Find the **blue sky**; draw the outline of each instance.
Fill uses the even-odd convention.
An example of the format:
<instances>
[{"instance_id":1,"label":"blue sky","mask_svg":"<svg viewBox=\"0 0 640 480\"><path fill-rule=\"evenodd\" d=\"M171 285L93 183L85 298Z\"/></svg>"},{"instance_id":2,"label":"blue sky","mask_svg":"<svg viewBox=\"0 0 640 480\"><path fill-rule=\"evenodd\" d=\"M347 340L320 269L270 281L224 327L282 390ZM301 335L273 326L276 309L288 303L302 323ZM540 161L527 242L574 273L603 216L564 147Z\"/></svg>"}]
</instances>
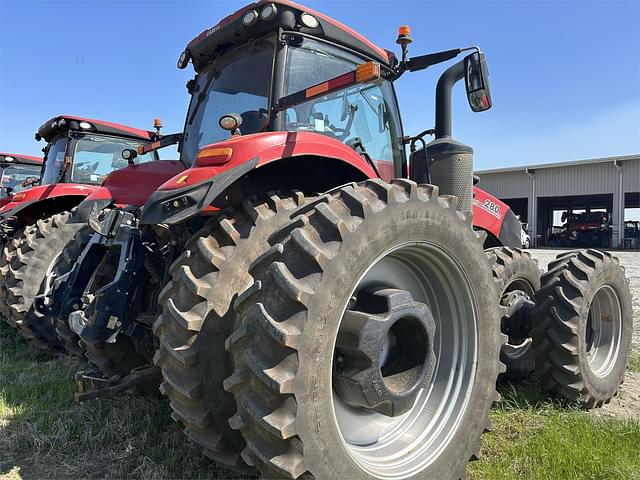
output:
<instances>
[{"instance_id":1,"label":"blue sky","mask_svg":"<svg viewBox=\"0 0 640 480\"><path fill-rule=\"evenodd\" d=\"M386 49L395 49L397 25L411 24L414 40L410 52L417 54L476 44L486 52L490 67L494 107L486 113L470 113L461 84L454 95L454 137L475 147L477 169L636 153L640 153L640 0L619 1L561 0L516 1L430 2L411 0L382 1L306 0L306 5L343 21ZM249 0L170 1L166 0L89 1L59 0L0 0L0 150L37 155L42 145L33 141L33 133L43 121L59 113L76 114L149 128L154 117L162 117L166 133L182 130L188 100L185 83L192 75L192 69L179 70L174 66L181 51L192 38ZM397 83L406 134L432 127L435 83L442 67L406 75Z\"/></svg>"}]
</instances>

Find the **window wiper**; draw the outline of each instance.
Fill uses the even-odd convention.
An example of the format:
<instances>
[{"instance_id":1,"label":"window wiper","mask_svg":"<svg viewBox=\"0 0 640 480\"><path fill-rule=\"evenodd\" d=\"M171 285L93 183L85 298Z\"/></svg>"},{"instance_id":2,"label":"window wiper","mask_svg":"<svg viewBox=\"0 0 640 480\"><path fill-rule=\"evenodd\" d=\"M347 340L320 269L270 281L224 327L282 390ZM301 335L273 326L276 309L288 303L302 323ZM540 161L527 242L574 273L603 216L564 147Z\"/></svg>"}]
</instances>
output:
<instances>
[{"instance_id":1,"label":"window wiper","mask_svg":"<svg viewBox=\"0 0 640 480\"><path fill-rule=\"evenodd\" d=\"M203 87L198 94L197 100L187 124L191 125L192 124L198 111L200 106L208 96L208 92L211 84L217 77L215 70L215 61L211 68L210 75L206 83Z\"/></svg>"}]
</instances>

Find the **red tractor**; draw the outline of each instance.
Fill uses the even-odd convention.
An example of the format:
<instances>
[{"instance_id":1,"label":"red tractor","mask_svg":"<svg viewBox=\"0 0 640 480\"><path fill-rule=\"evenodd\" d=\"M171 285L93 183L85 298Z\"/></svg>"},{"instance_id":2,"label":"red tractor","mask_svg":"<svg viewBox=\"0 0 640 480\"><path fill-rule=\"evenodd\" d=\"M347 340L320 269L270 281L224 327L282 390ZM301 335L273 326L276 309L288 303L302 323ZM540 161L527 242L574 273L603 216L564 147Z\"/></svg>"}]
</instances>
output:
<instances>
[{"instance_id":1,"label":"red tractor","mask_svg":"<svg viewBox=\"0 0 640 480\"><path fill-rule=\"evenodd\" d=\"M40 327L42 316L31 308L41 282L48 270L48 266L77 231L78 226L66 224L73 210L89 195L99 188L104 178L113 171L127 166L129 162L121 157L122 150L139 144L157 139L157 133L132 128L108 122L65 115L55 117L43 124L38 130L35 136L37 140L44 139L47 143L43 150L44 162L40 161L42 171L23 180L32 187L15 193L7 198L0 207L0 229L4 246L0 261L0 310L4 319L16 327L39 347L61 349L62 345L55 334ZM157 153L153 152L139 157L137 163L158 159Z\"/></svg>"},{"instance_id":2,"label":"red tractor","mask_svg":"<svg viewBox=\"0 0 640 480\"><path fill-rule=\"evenodd\" d=\"M502 356L517 363L536 352L535 365L544 387L588 407L600 405L615 393L624 372L631 331L630 295L624 275L612 256L593 250L564 254L543 278L527 253L500 244L503 238L520 244L520 225L506 206L476 189L474 202L472 149L451 137L451 91L464 78L470 108L479 112L491 107L486 60L475 46L408 58L409 30L403 27L397 40L403 49L400 60L336 21L292 2L283 0L250 4L191 41L177 63L181 69L192 63L197 76L187 84L192 97L183 133L122 153L130 159L177 140L185 168L163 184L143 203L142 198L123 200L128 178L112 179L83 206L88 224L76 237L81 253L77 264L65 274L49 274L39 308L60 319L59 327L75 334L105 376L81 375L81 380L105 384L105 391L123 391L149 377L151 356L162 373L161 391L169 397L175 419L184 423L186 433L210 457L227 466L276 478L461 478L468 460L478 457L479 436L489 428L488 411L496 395L496 377L505 370L498 358L508 332L510 349L502 349ZM405 137L393 84L402 76L452 59L464 52L467 56L444 71L437 84L435 129ZM472 229L491 231L495 248L483 249L486 236ZM81 400L100 394L81 391Z\"/></svg>"},{"instance_id":3,"label":"red tractor","mask_svg":"<svg viewBox=\"0 0 640 480\"><path fill-rule=\"evenodd\" d=\"M20 155L5 153L0 153L0 208L12 201L13 195L24 189L29 187L39 181L40 172L43 160L39 157Z\"/></svg>"}]
</instances>

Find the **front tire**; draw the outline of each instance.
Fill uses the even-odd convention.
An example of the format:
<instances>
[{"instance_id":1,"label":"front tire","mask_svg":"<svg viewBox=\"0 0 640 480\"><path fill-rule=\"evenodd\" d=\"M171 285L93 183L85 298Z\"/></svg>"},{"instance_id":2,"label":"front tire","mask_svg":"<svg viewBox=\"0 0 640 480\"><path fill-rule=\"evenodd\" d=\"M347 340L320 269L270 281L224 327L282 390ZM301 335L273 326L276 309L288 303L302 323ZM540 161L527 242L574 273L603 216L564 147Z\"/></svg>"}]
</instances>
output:
<instances>
[{"instance_id":1,"label":"front tire","mask_svg":"<svg viewBox=\"0 0 640 480\"><path fill-rule=\"evenodd\" d=\"M630 347L633 328L632 304L629 283L617 258L608 253L593 249L564 252L551 263L542 278L542 286L535 296L543 318L533 332L537 376L543 389L576 403L585 408L599 407L610 401L623 381Z\"/></svg>"},{"instance_id":2,"label":"front tire","mask_svg":"<svg viewBox=\"0 0 640 480\"><path fill-rule=\"evenodd\" d=\"M34 301L40 290L46 276L64 248L82 225L66 223L71 216L71 212L63 212L38 221L34 224L25 228L23 232L14 238L10 245L5 246L5 257L11 261L5 277L6 300L9 307L11 322L18 327L23 335L39 348L62 352L64 347L55 330L54 319L37 311L34 306Z\"/></svg>"},{"instance_id":3,"label":"front tire","mask_svg":"<svg viewBox=\"0 0 640 480\"><path fill-rule=\"evenodd\" d=\"M238 412L228 423L241 431L248 446L241 455L267 478L298 478L307 474L317 479L350 478L463 478L468 460L477 458L480 435L489 428L488 411L496 397L495 384L500 368L499 355L501 336L496 319L500 314L497 288L492 278L490 264L470 226L455 209L454 197L438 197L437 188L397 179L391 185L376 179L342 188L327 196L273 237L278 241L253 267L254 285L237 300L238 317L226 348L233 356L234 372L223 384L236 398ZM380 364L368 362L358 364L384 380L372 384L357 381L357 386L375 396L384 390L393 398L412 394L408 412L395 414L392 399L371 407L356 407L334 389L338 384L350 388L343 376L363 357L348 346L339 351L335 348L356 338L341 327L355 319L379 314L358 312L362 295L372 301L369 306L377 312L382 305L368 294L373 288L378 296L393 290L406 300L390 307L383 315L428 308L433 314L436 329L435 338L426 333L434 350L400 332L413 331L415 317L403 317L386 324L387 334L372 340L380 342ZM435 368L425 367L434 352Z\"/></svg>"}]
</instances>

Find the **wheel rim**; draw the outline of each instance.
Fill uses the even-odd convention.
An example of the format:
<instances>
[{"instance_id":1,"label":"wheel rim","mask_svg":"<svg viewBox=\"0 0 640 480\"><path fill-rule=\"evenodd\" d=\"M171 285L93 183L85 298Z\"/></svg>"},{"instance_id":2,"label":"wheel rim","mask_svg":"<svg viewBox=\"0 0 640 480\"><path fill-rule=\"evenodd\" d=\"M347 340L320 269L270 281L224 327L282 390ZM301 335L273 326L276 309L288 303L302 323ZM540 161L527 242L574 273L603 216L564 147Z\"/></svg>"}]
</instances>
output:
<instances>
[{"instance_id":1,"label":"wheel rim","mask_svg":"<svg viewBox=\"0 0 640 480\"><path fill-rule=\"evenodd\" d=\"M348 406L334 391L332 403L334 417L343 445L360 468L377 478L405 478L420 472L436 461L458 429L471 395L476 370L478 349L478 325L474 299L469 281L463 270L450 254L434 244L421 242L398 245L381 255L358 281L350 296L356 295L361 289L375 287L395 288L409 291L416 302L423 302L431 309L436 325L434 344L436 366L428 386L421 390L409 411L397 417L390 417L362 408ZM344 305L342 313L348 308Z\"/></svg>"},{"instance_id":2,"label":"wheel rim","mask_svg":"<svg viewBox=\"0 0 640 480\"><path fill-rule=\"evenodd\" d=\"M528 300L532 300L535 294L535 290L532 284L528 281L524 279L516 279L506 286L502 295L501 305L510 309L513 306L509 304L509 293L516 292L520 293ZM503 353L514 361L523 358L529 352L532 347L532 340L530 337L522 339L518 339L509 337L508 341L503 346ZM509 315L513 315L515 311L510 311Z\"/></svg>"},{"instance_id":3,"label":"wheel rim","mask_svg":"<svg viewBox=\"0 0 640 480\"><path fill-rule=\"evenodd\" d=\"M589 308L585 337L585 346L590 369L598 377L606 377L613 368L617 360L620 348L622 321L620 302L616 292L610 285L604 285L597 290Z\"/></svg>"}]
</instances>

